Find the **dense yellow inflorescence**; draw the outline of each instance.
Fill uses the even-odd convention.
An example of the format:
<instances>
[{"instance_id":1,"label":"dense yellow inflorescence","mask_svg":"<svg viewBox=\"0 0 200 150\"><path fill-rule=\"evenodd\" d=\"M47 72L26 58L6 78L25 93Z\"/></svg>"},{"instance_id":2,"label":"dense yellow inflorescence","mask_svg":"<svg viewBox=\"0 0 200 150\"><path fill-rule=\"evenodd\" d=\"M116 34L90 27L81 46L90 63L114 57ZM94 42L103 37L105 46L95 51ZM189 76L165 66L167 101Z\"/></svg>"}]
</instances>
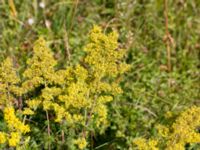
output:
<instances>
[{"instance_id":1,"label":"dense yellow inflorescence","mask_svg":"<svg viewBox=\"0 0 200 150\"><path fill-rule=\"evenodd\" d=\"M12 60L9 58L7 58L1 63L0 68L0 92L1 90L0 99L0 104L1 106L12 105L10 104L14 103L15 99L13 95L13 94L20 95L22 92L21 88L18 85L18 84L20 81L19 77L16 75L16 71L13 66Z\"/></svg>"},{"instance_id":2,"label":"dense yellow inflorescence","mask_svg":"<svg viewBox=\"0 0 200 150\"><path fill-rule=\"evenodd\" d=\"M120 73L124 73L129 67L126 63L119 63L118 65L117 61L118 61L124 57L125 51L121 49L118 49L118 44L117 39L118 41L118 35L115 31L108 34L109 35L102 34L102 30L99 26L94 26L94 27L90 33L90 38L91 42L90 43L86 45L85 50L87 53L87 55L85 59L85 62L89 64L92 70L92 72L97 79L101 78L107 75L110 76L116 76Z\"/></svg>"},{"instance_id":3,"label":"dense yellow inflorescence","mask_svg":"<svg viewBox=\"0 0 200 150\"><path fill-rule=\"evenodd\" d=\"M4 144L6 142L7 138L7 137L6 133L2 132L0 132L0 144Z\"/></svg>"},{"instance_id":4,"label":"dense yellow inflorescence","mask_svg":"<svg viewBox=\"0 0 200 150\"><path fill-rule=\"evenodd\" d=\"M200 134L198 130L198 129L200 126L200 107L194 106L190 108L189 108L180 114L180 115L173 124L172 127L168 127L161 125L157 125L158 133L160 137L158 137L158 141L162 139L163 140L167 142L165 143L164 144L165 150L185 150L185 148L186 144L195 143L200 143ZM139 139L134 140L134 144L135 144L138 146L139 150L148 150L149 144L151 141L150 139L149 141L143 138L139 138ZM159 138L162 137L161 139Z\"/></svg>"},{"instance_id":5,"label":"dense yellow inflorescence","mask_svg":"<svg viewBox=\"0 0 200 150\"><path fill-rule=\"evenodd\" d=\"M22 94L22 88L19 87L20 79L16 74L16 70L13 66L13 63L11 58L7 58L1 63L0 68L0 107L4 114L4 121L8 129L8 131L0 131L0 144L4 144L8 143L8 145L12 147L16 147L19 143L22 135L30 131L29 127L28 125L24 125L16 115L15 112L14 106L17 102L16 96L21 96Z\"/></svg>"},{"instance_id":6,"label":"dense yellow inflorescence","mask_svg":"<svg viewBox=\"0 0 200 150\"><path fill-rule=\"evenodd\" d=\"M19 133L17 132L11 132L10 137L8 140L9 146L14 147L15 147L19 144L20 140L20 138L21 138Z\"/></svg>"},{"instance_id":7,"label":"dense yellow inflorescence","mask_svg":"<svg viewBox=\"0 0 200 150\"><path fill-rule=\"evenodd\" d=\"M6 122L8 129L10 133L2 132L0 132L0 144L3 144L7 142L10 147L14 147L18 146L21 140L23 134L24 134L31 131L28 125L24 125L15 115L15 111L13 107L5 107L4 110L4 121Z\"/></svg>"},{"instance_id":8,"label":"dense yellow inflorescence","mask_svg":"<svg viewBox=\"0 0 200 150\"><path fill-rule=\"evenodd\" d=\"M153 139L149 140L147 140L143 138L138 138L134 140L133 143L138 146L138 149L141 150L159 150L157 147L158 141Z\"/></svg>"},{"instance_id":9,"label":"dense yellow inflorescence","mask_svg":"<svg viewBox=\"0 0 200 150\"><path fill-rule=\"evenodd\" d=\"M64 70L55 71L54 67L57 63L49 49L46 44L43 37L36 41L34 48L34 52L33 57L28 60L28 67L24 73L25 82L22 84L25 91L29 92L31 90L39 86L43 85L44 87L41 92L41 95L36 98L27 101L28 107L24 110L24 114L33 114L33 112L37 107L42 106L44 110L54 110L56 114L56 118L55 121L60 122L65 120L69 123L76 122L80 122L84 124L85 117L80 112L82 108L87 109L88 113L96 114L100 117L97 120L97 125L106 121L107 112L105 103L112 101L113 96L120 94L122 91L119 86L117 82L113 81L111 82L103 81L105 77L116 77L120 74L124 73L129 67L128 65L120 61L124 57L125 51L118 49L118 41L117 43L118 36L116 32L113 32L107 35L103 34L100 27L94 26L93 30L90 33L90 43L86 45L85 50L87 54L83 62L89 67L80 66L82 65L71 66ZM75 113L76 115L72 114Z\"/></svg>"},{"instance_id":10,"label":"dense yellow inflorescence","mask_svg":"<svg viewBox=\"0 0 200 150\"><path fill-rule=\"evenodd\" d=\"M200 107L193 106L182 113L181 114L172 126L172 133L168 136L167 149L168 150L184 149L185 145L188 143L200 143L200 133L197 132L197 128L200 127Z\"/></svg>"},{"instance_id":11,"label":"dense yellow inflorescence","mask_svg":"<svg viewBox=\"0 0 200 150\"><path fill-rule=\"evenodd\" d=\"M77 146L78 144L78 148L81 150L83 149L87 146L87 142L85 138L80 138L74 141L74 142Z\"/></svg>"},{"instance_id":12,"label":"dense yellow inflorescence","mask_svg":"<svg viewBox=\"0 0 200 150\"><path fill-rule=\"evenodd\" d=\"M24 92L27 92L43 84L51 84L58 81L59 79L55 74L54 68L57 62L56 62L51 51L47 46L45 41L43 38L39 38L35 43L34 45L33 52L33 57L27 60L27 68L23 74L23 76L25 79L25 81L22 85Z\"/></svg>"},{"instance_id":13,"label":"dense yellow inflorescence","mask_svg":"<svg viewBox=\"0 0 200 150\"><path fill-rule=\"evenodd\" d=\"M69 126L75 128L76 124L84 126L86 130L89 125L99 129L108 124L107 117L108 110L106 104L112 101L115 96L122 93L122 91L119 85L119 76L129 69L129 65L128 65L122 61L125 54L124 50L118 48L118 35L115 31L108 34L103 34L101 28L97 26L94 26L89 35L90 42L84 48L86 55L81 64L70 66L65 69L56 69L57 62L54 58L52 53L47 44L43 38L39 38L34 44L32 57L27 60L27 67L22 74L22 79L20 80L16 74L16 71L13 67L12 61L8 58L1 64L0 71L0 89L3 94L0 95L0 105L5 106L4 111L4 119L9 129L9 134L0 131L0 143L8 142L9 145L13 147L17 146L21 140L22 135L30 131L29 126L24 124L15 116L14 103L15 98L20 96L27 95L32 92L37 91L37 94L29 97L25 100L23 100L24 106L22 111L19 111L24 115L33 115L37 114L37 109L40 108L47 112L55 112L53 119L56 122L61 123L65 122ZM81 133L79 137L75 142L79 149L84 149L87 145L86 139L82 137Z\"/></svg>"},{"instance_id":14,"label":"dense yellow inflorescence","mask_svg":"<svg viewBox=\"0 0 200 150\"><path fill-rule=\"evenodd\" d=\"M21 133L26 133L30 131L30 129L28 125L24 125L15 115L15 111L13 107L6 107L4 110L4 120L5 120L7 124L9 129L11 130L15 130L20 132Z\"/></svg>"}]
</instances>

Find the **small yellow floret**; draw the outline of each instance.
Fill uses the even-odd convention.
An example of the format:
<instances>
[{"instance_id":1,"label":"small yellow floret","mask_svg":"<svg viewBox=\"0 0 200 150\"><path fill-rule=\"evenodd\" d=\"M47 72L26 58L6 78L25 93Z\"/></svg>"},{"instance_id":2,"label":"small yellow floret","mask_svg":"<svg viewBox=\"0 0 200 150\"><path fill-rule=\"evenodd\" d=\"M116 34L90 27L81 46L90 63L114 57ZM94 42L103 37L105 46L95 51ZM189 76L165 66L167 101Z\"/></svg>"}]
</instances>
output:
<instances>
[{"instance_id":1,"label":"small yellow floret","mask_svg":"<svg viewBox=\"0 0 200 150\"><path fill-rule=\"evenodd\" d=\"M10 139L8 139L9 146L14 147L15 147L19 144L20 140L20 138L21 138L19 133L17 132L11 132L11 136Z\"/></svg>"},{"instance_id":2,"label":"small yellow floret","mask_svg":"<svg viewBox=\"0 0 200 150\"><path fill-rule=\"evenodd\" d=\"M15 111L13 107L6 107L4 110L4 118L6 122L8 125L9 129L14 130L12 129L18 130L22 133L25 133L30 131L30 129L28 125L24 125L15 115Z\"/></svg>"},{"instance_id":3,"label":"small yellow floret","mask_svg":"<svg viewBox=\"0 0 200 150\"><path fill-rule=\"evenodd\" d=\"M6 134L4 132L0 132L0 144L4 144L6 141Z\"/></svg>"},{"instance_id":4,"label":"small yellow floret","mask_svg":"<svg viewBox=\"0 0 200 150\"><path fill-rule=\"evenodd\" d=\"M158 141L153 139L150 139L148 142L146 139L142 138L138 138L134 140L133 143L133 144L137 145L138 149L141 150L159 150L157 147Z\"/></svg>"},{"instance_id":5,"label":"small yellow floret","mask_svg":"<svg viewBox=\"0 0 200 150\"><path fill-rule=\"evenodd\" d=\"M76 142L73 143L77 144L80 150L84 149L87 145L87 143L85 138L80 138L74 141Z\"/></svg>"},{"instance_id":6,"label":"small yellow floret","mask_svg":"<svg viewBox=\"0 0 200 150\"><path fill-rule=\"evenodd\" d=\"M22 113L25 115L33 115L34 114L34 110L33 112L30 108L25 108Z\"/></svg>"}]
</instances>

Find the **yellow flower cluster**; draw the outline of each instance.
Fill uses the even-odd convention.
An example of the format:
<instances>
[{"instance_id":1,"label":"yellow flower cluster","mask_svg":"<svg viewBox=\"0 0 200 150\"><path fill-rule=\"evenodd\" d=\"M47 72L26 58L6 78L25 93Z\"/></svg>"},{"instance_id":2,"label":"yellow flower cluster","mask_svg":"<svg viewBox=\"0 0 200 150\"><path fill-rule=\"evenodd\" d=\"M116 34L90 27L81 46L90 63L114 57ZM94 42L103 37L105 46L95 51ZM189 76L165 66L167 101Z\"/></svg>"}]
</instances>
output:
<instances>
[{"instance_id":1,"label":"yellow flower cluster","mask_svg":"<svg viewBox=\"0 0 200 150\"><path fill-rule=\"evenodd\" d=\"M138 138L133 141L133 142L136 146L137 144L138 149L141 150L159 150L157 147L158 141L153 139L147 140L144 138Z\"/></svg>"},{"instance_id":2,"label":"yellow flower cluster","mask_svg":"<svg viewBox=\"0 0 200 150\"><path fill-rule=\"evenodd\" d=\"M32 109L36 110L41 103L41 100L39 99L28 99L30 100L26 100L28 101L26 102L29 108ZM26 108L25 107L25 109L26 109Z\"/></svg>"},{"instance_id":3,"label":"yellow flower cluster","mask_svg":"<svg viewBox=\"0 0 200 150\"><path fill-rule=\"evenodd\" d=\"M175 150L180 149L180 150L184 149L186 144L189 143L200 143L200 133L197 132L197 129L200 125L200 107L194 106L181 113L181 114L175 122L172 127L172 133L169 135L167 145L167 150Z\"/></svg>"},{"instance_id":4,"label":"yellow flower cluster","mask_svg":"<svg viewBox=\"0 0 200 150\"><path fill-rule=\"evenodd\" d=\"M84 138L80 138L74 141L74 142L77 146L78 144L78 148L81 150L84 149L87 145L86 139Z\"/></svg>"},{"instance_id":5,"label":"yellow flower cluster","mask_svg":"<svg viewBox=\"0 0 200 150\"><path fill-rule=\"evenodd\" d=\"M6 133L2 132L0 132L0 144L4 144L6 142L7 138L7 137Z\"/></svg>"},{"instance_id":6,"label":"yellow flower cluster","mask_svg":"<svg viewBox=\"0 0 200 150\"><path fill-rule=\"evenodd\" d=\"M5 120L7 124L9 129L11 130L15 130L20 132L21 133L26 133L30 131L30 129L28 125L24 125L15 115L15 111L13 107L6 107L4 110L4 120Z\"/></svg>"},{"instance_id":7,"label":"yellow flower cluster","mask_svg":"<svg viewBox=\"0 0 200 150\"><path fill-rule=\"evenodd\" d=\"M11 132L10 139L9 137L8 143L9 141L9 146L14 147L15 147L19 144L20 140L20 138L21 138L19 133L17 132Z\"/></svg>"},{"instance_id":8,"label":"yellow flower cluster","mask_svg":"<svg viewBox=\"0 0 200 150\"><path fill-rule=\"evenodd\" d=\"M6 132L1 131L0 134L0 144L3 144L8 142L9 146L14 147L15 147L19 144L21 137L21 135L26 133L30 131L29 126L27 125L25 125L16 117L15 112L13 105L16 103L16 99L15 96L21 96L22 94L22 88L19 87L20 82L20 78L18 77L16 73L16 69L13 67L13 63L11 59L9 58L7 58L1 63L0 68L0 105L3 110L4 116L4 120L8 128L8 130L9 132L6 131Z\"/></svg>"},{"instance_id":9,"label":"yellow flower cluster","mask_svg":"<svg viewBox=\"0 0 200 150\"><path fill-rule=\"evenodd\" d=\"M25 115L33 115L34 114L34 110L33 112L30 108L24 108L23 112L21 112Z\"/></svg>"},{"instance_id":10,"label":"yellow flower cluster","mask_svg":"<svg viewBox=\"0 0 200 150\"><path fill-rule=\"evenodd\" d=\"M38 39L35 44L33 57L27 61L28 67L24 73L25 82L23 84L23 90L27 92L43 84L44 88L41 92L41 95L31 100L27 101L28 107L24 110L24 114L33 114L33 112L38 106L42 105L44 110L54 110L56 114L56 118L55 121L60 122L65 119L69 123L80 122L84 124L84 117L86 123L87 120L81 112L83 108L90 114L95 114L100 117L97 122L97 127L102 123L106 123L107 113L106 103L112 101L113 97L123 92L116 81L108 82L103 78L108 77L113 78L126 71L130 67L121 61L126 51L118 49L118 41L117 43L118 36L116 32L113 32L107 35L103 34L101 28L95 25L93 29L90 33L90 42L85 46L86 56L83 63L84 63L89 67L86 67L79 65L68 67L67 69L55 71L54 67L57 63L50 50L47 46L43 38Z\"/></svg>"},{"instance_id":11,"label":"yellow flower cluster","mask_svg":"<svg viewBox=\"0 0 200 150\"><path fill-rule=\"evenodd\" d=\"M84 60L84 61L88 66L89 67L88 72L90 79L88 86L91 102L90 106L99 117L96 123L98 127L101 123L106 125L107 121L106 122L107 114L107 109L105 104L113 100L113 96L120 94L122 91L117 82L118 81L109 82L103 79L106 77L115 79L114 78L123 73L129 69L129 65L125 63L121 62L121 60L124 56L125 52L124 50L118 48L118 35L116 31L112 32L107 35L103 34L101 28L97 26L94 26L89 35L90 41L85 47L84 49L87 54L87 55ZM105 93L102 95L100 94Z\"/></svg>"},{"instance_id":12,"label":"yellow flower cluster","mask_svg":"<svg viewBox=\"0 0 200 150\"><path fill-rule=\"evenodd\" d=\"M4 110L4 119L7 125L10 132L10 134L7 134L3 132L0 132L0 143L2 144L7 142L8 141L9 146L14 147L15 147L20 143L21 135L26 133L30 131L30 129L28 125L24 125L15 115L15 111L13 107L6 107Z\"/></svg>"},{"instance_id":13,"label":"yellow flower cluster","mask_svg":"<svg viewBox=\"0 0 200 150\"><path fill-rule=\"evenodd\" d=\"M185 148L186 144L191 143L200 143L200 133L197 131L199 126L200 126L200 107L194 106L190 108L189 108L180 114L180 115L173 124L172 127L168 127L161 125L157 125L158 133L163 139L161 139L167 142L165 143L164 144L165 150L185 150ZM150 139L149 141L143 138L139 138L134 141L134 144L136 144L140 150L148 150L148 147L151 147L147 144L148 143L152 141ZM157 138L160 139L160 137Z\"/></svg>"},{"instance_id":14,"label":"yellow flower cluster","mask_svg":"<svg viewBox=\"0 0 200 150\"><path fill-rule=\"evenodd\" d=\"M122 91L117 80L119 76L129 69L129 65L128 65L122 61L125 54L125 51L118 48L118 35L116 32L112 32L106 35L102 33L102 29L95 25L89 35L90 41L85 47L86 56L81 64L75 65L61 70L55 68L57 64L50 49L48 48L47 44L43 38L39 38L35 43L33 49L33 56L27 60L27 67L22 74L22 79L20 80L16 74L16 71L13 67L11 59L7 59L0 65L0 105L5 105L4 114L4 119L8 126L10 133L7 135L2 132L0 135L0 142L4 144L7 140L10 146L15 146L19 144L22 135L30 131L29 126L22 123L15 115L14 105L13 100L20 96L27 99L23 101L26 107L23 108L22 115L33 115L37 113L37 108L39 107L46 111L52 112L52 109L55 113L54 121L62 123L64 122L71 127L76 128L76 123L85 127L92 125L95 128L101 128L108 124L107 115L108 110L106 104L114 99L114 97L122 93ZM88 144L84 138L80 138L76 142L79 148L82 149ZM35 93L33 97L30 93Z\"/></svg>"},{"instance_id":15,"label":"yellow flower cluster","mask_svg":"<svg viewBox=\"0 0 200 150\"><path fill-rule=\"evenodd\" d=\"M20 81L20 80L16 74L16 70L13 67L12 59L8 58L1 63L0 68L0 92L1 90L0 99L0 105L3 106L9 105L13 103L14 103L14 99L13 94L19 95L21 94L21 90L17 85Z\"/></svg>"},{"instance_id":16,"label":"yellow flower cluster","mask_svg":"<svg viewBox=\"0 0 200 150\"><path fill-rule=\"evenodd\" d=\"M118 36L117 32L112 32L109 34L108 35L102 34L102 30L100 27L96 26L94 26L90 33L90 38L91 42L90 43L86 45L85 50L87 53L87 55L85 59L85 62L89 64L92 70L95 77L97 78L101 78L106 75L111 76L115 76L119 74L120 73L124 73L129 67L128 65L124 63L119 63L118 65L117 61L118 61L124 57L124 55L125 51L121 49L118 49L118 44L117 39L118 41Z\"/></svg>"},{"instance_id":17,"label":"yellow flower cluster","mask_svg":"<svg viewBox=\"0 0 200 150\"><path fill-rule=\"evenodd\" d=\"M56 64L56 60L55 60L51 51L47 46L45 41L42 37L35 42L33 50L33 56L32 58L27 60L28 67L27 68L23 74L24 79L25 77L25 83L24 81L22 85L24 92L24 93L32 90L37 87L41 85L47 84L47 83L51 84L55 82L59 81L59 77L58 79L57 76L54 71L54 67Z\"/></svg>"}]
</instances>

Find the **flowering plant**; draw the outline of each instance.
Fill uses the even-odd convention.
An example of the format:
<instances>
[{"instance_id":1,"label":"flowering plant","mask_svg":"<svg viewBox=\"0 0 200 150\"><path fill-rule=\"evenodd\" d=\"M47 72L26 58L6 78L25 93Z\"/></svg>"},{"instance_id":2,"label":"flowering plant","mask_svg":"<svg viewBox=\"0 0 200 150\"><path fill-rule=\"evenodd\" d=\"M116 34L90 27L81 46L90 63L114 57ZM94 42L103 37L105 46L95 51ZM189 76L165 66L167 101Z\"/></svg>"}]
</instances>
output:
<instances>
[{"instance_id":1,"label":"flowering plant","mask_svg":"<svg viewBox=\"0 0 200 150\"><path fill-rule=\"evenodd\" d=\"M67 142L67 147L73 148L76 144L80 150L90 145L87 140L91 133L99 132L103 132L109 124L109 120L107 120L107 114L108 112L107 103L113 101L116 96L122 93L122 89L120 88L118 78L129 69L129 65L128 65L122 61L125 54L124 50L118 48L118 35L115 31L110 33L107 35L103 34L101 28L97 26L94 26L89 35L90 42L85 46L84 50L86 54L81 64L74 65L60 70L57 66L57 61L48 47L44 39L40 37L34 44L33 52L33 56L27 60L27 65L25 70L22 74L21 79L17 74L17 70L13 67L11 58L7 58L1 65L0 77L1 101L0 100L1 109L4 114L4 120L7 125L7 130L0 132L0 143L6 146L22 148L24 144L32 140L31 137L23 136L27 133L34 134L34 129L40 130L37 124L44 121L47 126L47 139L46 143L44 142L48 148L55 147L51 144L55 139L63 145ZM69 141L64 136L69 133L69 131L73 133L69 138L73 137ZM19 119L15 114L15 110L19 115ZM34 146L38 147L37 142ZM36 124L31 123L36 121ZM54 128L51 126L57 126ZM59 130L60 134L57 133Z\"/></svg>"}]
</instances>

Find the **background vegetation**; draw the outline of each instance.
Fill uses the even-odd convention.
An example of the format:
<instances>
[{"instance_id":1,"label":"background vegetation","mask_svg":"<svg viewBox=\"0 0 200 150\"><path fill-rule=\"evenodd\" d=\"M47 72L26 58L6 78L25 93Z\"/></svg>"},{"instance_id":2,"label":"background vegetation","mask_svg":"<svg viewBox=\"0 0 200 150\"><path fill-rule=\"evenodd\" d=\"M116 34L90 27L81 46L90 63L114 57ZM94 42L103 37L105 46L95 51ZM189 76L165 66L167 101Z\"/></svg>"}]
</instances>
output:
<instances>
[{"instance_id":1,"label":"background vegetation","mask_svg":"<svg viewBox=\"0 0 200 150\"><path fill-rule=\"evenodd\" d=\"M62 67L79 63L83 55L83 45L88 41L87 34L94 24L101 25L105 33L115 28L119 33L119 37L120 47L127 50L126 62L131 65L131 70L120 79L124 93L109 105L109 114L108 119L112 122L103 134L95 134L91 139L92 144L91 149L134 149L132 142L135 138L143 136L147 138L156 136L155 125L160 124L168 125L173 122L180 112L194 105L200 106L200 77L199 73L200 67L200 0L167 0L167 9L168 27L166 24L166 8L163 0L43 0L45 1L34 0L30 1L26 0L0 0L0 61L9 56L15 61L15 67L19 67L19 74L24 70L25 62L32 53L33 43L40 35L44 36L54 53L54 57L59 60L59 66ZM198 144L194 145L190 145L187 149L199 149Z\"/></svg>"}]
</instances>

